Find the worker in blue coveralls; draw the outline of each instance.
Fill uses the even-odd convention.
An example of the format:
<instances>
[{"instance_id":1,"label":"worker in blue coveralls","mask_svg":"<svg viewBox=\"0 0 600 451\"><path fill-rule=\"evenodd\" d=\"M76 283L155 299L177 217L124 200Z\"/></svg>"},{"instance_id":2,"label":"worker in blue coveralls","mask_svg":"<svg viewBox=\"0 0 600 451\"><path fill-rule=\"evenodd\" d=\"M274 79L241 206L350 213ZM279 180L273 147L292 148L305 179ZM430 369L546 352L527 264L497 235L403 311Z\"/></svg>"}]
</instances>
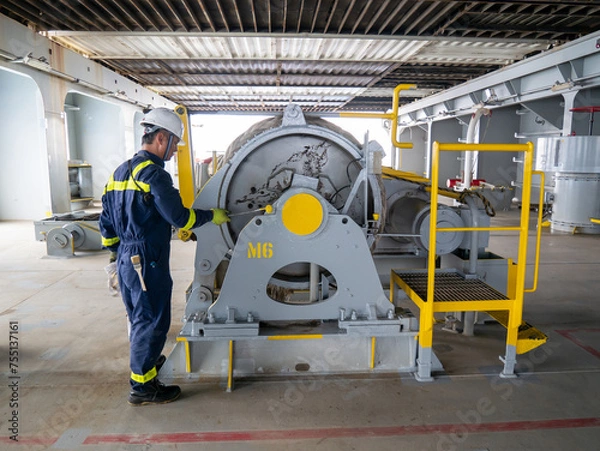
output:
<instances>
[{"instance_id":1,"label":"worker in blue coveralls","mask_svg":"<svg viewBox=\"0 0 600 451\"><path fill-rule=\"evenodd\" d=\"M164 386L156 377L164 358L161 354L171 322L171 306L172 282L169 265L170 245L172 226L185 230L190 230L211 221L218 226L230 220L223 209L202 210L185 208L170 175L164 168L165 162L172 158L183 135L183 124L175 112L166 108L156 108L147 113L139 124L144 127L141 150L115 170L105 187L102 199L103 210L100 217L100 227L103 246L111 251L111 259L116 260L119 285L130 323L130 381L131 389L128 399L129 404L136 405L168 403L177 399L181 392L179 386Z\"/></svg>"}]
</instances>

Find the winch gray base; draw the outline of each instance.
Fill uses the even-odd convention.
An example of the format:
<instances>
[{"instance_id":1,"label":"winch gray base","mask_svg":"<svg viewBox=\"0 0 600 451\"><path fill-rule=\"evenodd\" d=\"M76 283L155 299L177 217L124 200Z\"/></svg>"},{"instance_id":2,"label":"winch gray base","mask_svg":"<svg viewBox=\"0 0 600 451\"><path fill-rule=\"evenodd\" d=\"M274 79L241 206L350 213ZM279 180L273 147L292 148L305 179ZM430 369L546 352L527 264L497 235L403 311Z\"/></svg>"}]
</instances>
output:
<instances>
[{"instance_id":1,"label":"winch gray base","mask_svg":"<svg viewBox=\"0 0 600 451\"><path fill-rule=\"evenodd\" d=\"M159 377L165 380L180 378L227 381L229 365L229 342L233 340L233 378L290 377L360 374L413 374L417 369L417 331L407 331L389 335L375 337L375 357L372 361L372 337L345 333L334 321L310 328L299 326L283 329L276 327L261 327L260 335L251 337L187 337L189 349L189 368L187 368L186 341L178 341L161 370ZM437 372L444 370L434 354L432 360L432 371Z\"/></svg>"}]
</instances>

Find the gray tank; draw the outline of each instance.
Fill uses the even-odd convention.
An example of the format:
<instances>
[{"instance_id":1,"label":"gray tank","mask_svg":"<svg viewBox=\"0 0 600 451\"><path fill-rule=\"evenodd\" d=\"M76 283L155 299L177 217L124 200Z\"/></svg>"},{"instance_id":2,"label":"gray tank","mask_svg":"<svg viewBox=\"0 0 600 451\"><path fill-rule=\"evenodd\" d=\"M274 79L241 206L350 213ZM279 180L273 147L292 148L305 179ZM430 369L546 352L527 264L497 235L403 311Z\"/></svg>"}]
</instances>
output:
<instances>
[{"instance_id":1,"label":"gray tank","mask_svg":"<svg viewBox=\"0 0 600 451\"><path fill-rule=\"evenodd\" d=\"M589 218L600 218L600 136L567 136L569 137L540 138L537 143L536 170L544 171L552 179L553 193L551 225L552 231L573 233L600 234L600 226L591 222Z\"/></svg>"}]
</instances>

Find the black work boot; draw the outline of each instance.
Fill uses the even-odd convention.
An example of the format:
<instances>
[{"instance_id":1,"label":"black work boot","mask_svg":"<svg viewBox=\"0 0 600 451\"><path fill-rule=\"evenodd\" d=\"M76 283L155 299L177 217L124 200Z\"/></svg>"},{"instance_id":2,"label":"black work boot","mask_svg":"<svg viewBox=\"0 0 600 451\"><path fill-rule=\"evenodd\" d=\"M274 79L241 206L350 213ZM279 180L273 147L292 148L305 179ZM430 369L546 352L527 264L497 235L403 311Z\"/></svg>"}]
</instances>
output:
<instances>
[{"instance_id":1,"label":"black work boot","mask_svg":"<svg viewBox=\"0 0 600 451\"><path fill-rule=\"evenodd\" d=\"M166 360L166 358L165 356L161 354L158 358L155 365L156 367L157 374L159 373Z\"/></svg>"},{"instance_id":2,"label":"black work boot","mask_svg":"<svg viewBox=\"0 0 600 451\"><path fill-rule=\"evenodd\" d=\"M151 404L162 404L172 402L179 398L181 392L180 387L175 385L167 386L163 385L156 377L150 381L139 386L140 390L132 390L128 398L128 403L135 406Z\"/></svg>"}]
</instances>

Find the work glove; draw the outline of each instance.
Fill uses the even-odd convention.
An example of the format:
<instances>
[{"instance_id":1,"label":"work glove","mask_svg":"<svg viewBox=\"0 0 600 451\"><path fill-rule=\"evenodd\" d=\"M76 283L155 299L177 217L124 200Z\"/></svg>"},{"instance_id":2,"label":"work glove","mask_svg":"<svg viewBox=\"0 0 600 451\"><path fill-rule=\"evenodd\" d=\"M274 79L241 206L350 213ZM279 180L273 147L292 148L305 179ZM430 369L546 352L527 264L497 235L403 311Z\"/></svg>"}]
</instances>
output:
<instances>
[{"instance_id":1,"label":"work glove","mask_svg":"<svg viewBox=\"0 0 600 451\"><path fill-rule=\"evenodd\" d=\"M221 225L222 224L230 221L230 219L227 214L227 210L215 208L212 209L213 215L212 222L217 225Z\"/></svg>"},{"instance_id":2,"label":"work glove","mask_svg":"<svg viewBox=\"0 0 600 451\"><path fill-rule=\"evenodd\" d=\"M108 286L109 292L111 296L115 296L119 295L120 291L119 286L117 268L117 263L114 261L108 264L104 269L108 276Z\"/></svg>"}]
</instances>

